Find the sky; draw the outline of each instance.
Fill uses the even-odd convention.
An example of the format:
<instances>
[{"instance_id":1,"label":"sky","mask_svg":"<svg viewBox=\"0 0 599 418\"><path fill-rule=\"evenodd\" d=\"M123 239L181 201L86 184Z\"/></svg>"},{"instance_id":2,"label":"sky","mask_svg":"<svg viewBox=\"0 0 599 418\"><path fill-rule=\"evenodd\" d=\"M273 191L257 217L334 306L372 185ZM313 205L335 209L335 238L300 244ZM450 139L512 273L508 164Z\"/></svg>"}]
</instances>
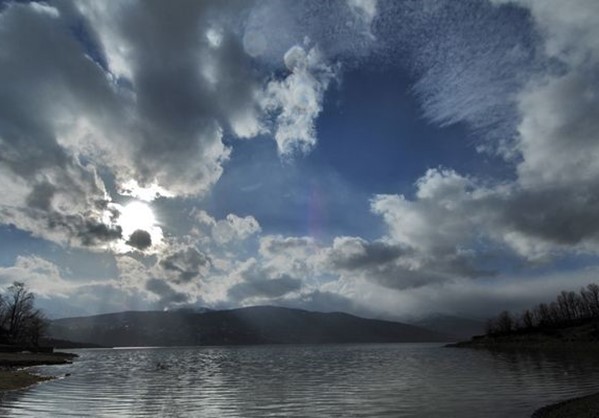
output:
<instances>
[{"instance_id":1,"label":"sky","mask_svg":"<svg viewBox=\"0 0 599 418\"><path fill-rule=\"evenodd\" d=\"M595 0L477 0L201 1L0 1L0 289L22 280L37 294L37 303L50 318L132 310L156 310L205 307L219 309L258 305L273 305L401 320L441 313L482 319L505 309L518 310L551 299L562 289L574 290L597 280L599 247L599 3Z\"/></svg>"}]
</instances>

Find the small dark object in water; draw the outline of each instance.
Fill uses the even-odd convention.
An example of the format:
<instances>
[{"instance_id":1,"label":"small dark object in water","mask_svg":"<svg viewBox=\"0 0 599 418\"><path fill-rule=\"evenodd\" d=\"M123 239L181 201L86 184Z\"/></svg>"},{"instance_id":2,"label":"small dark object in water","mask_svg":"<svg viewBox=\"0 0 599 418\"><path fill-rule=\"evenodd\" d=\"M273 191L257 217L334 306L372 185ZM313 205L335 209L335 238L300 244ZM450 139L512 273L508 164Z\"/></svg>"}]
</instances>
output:
<instances>
[{"instance_id":1,"label":"small dark object in water","mask_svg":"<svg viewBox=\"0 0 599 418\"><path fill-rule=\"evenodd\" d=\"M65 377L67 377L71 376L71 373L67 373L66 372Z\"/></svg>"}]
</instances>

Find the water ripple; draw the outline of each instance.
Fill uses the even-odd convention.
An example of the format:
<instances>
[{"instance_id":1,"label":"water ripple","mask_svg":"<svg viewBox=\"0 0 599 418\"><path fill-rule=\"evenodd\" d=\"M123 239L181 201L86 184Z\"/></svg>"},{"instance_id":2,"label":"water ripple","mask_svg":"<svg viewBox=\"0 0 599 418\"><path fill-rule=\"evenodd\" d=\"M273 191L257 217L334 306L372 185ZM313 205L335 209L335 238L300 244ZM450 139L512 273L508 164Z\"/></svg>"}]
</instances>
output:
<instances>
[{"instance_id":1,"label":"water ripple","mask_svg":"<svg viewBox=\"0 0 599 418\"><path fill-rule=\"evenodd\" d=\"M106 350L81 350L79 359L72 365L37 368L40 373L71 376L39 385L27 390L3 395L0 404L0 415L47 417L63 416L130 417L277 417L281 416L316 417L428 417L449 416L472 417L525 417L544 404L598 390L599 361L591 357L504 353L444 348L434 344L386 344L379 345L280 346L176 348Z\"/></svg>"}]
</instances>

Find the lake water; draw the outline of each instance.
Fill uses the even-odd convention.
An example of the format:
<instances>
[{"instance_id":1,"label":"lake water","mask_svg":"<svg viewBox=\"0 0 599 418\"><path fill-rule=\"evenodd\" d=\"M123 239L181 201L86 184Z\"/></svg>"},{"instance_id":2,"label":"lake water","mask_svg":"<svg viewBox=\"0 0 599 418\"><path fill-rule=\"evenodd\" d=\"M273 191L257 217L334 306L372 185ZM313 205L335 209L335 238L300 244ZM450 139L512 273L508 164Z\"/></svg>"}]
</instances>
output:
<instances>
[{"instance_id":1,"label":"lake water","mask_svg":"<svg viewBox=\"0 0 599 418\"><path fill-rule=\"evenodd\" d=\"M437 344L362 344L358 345L219 347L94 350L76 350L80 356L73 365L40 367L35 370L45 374L70 376L38 385L26 390L3 394L0 403L0 416L56 417L60 416L143 417L266 417L283 416L306 417L528 417L537 408L549 403L599 390L599 360L582 356L556 357L539 354L494 353L466 349L444 348Z\"/></svg>"}]
</instances>

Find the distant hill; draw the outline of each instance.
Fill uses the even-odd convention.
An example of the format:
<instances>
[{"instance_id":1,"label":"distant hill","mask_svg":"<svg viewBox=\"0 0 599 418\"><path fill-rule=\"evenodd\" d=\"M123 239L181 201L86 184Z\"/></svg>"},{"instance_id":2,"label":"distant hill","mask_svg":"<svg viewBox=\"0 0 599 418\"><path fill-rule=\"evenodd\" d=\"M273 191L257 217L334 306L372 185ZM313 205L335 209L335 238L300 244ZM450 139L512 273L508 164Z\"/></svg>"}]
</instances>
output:
<instances>
[{"instance_id":1,"label":"distant hill","mask_svg":"<svg viewBox=\"0 0 599 418\"><path fill-rule=\"evenodd\" d=\"M409 321L410 324L444 334L453 336L457 339L468 339L476 335L481 335L485 333L485 323L482 321L457 316L440 314L433 314L433 315L413 321Z\"/></svg>"},{"instance_id":2,"label":"distant hill","mask_svg":"<svg viewBox=\"0 0 599 418\"><path fill-rule=\"evenodd\" d=\"M365 343L406 342L440 342L453 340L449 336L415 326L394 322L361 318L343 313L323 313L277 307L261 306L229 310L201 312L177 311L170 312L156 311L137 312L133 311L84 317L58 319L51 322L48 334L53 338L74 341L83 341L104 346L173 346L208 345L275 344Z\"/></svg>"}]
</instances>

